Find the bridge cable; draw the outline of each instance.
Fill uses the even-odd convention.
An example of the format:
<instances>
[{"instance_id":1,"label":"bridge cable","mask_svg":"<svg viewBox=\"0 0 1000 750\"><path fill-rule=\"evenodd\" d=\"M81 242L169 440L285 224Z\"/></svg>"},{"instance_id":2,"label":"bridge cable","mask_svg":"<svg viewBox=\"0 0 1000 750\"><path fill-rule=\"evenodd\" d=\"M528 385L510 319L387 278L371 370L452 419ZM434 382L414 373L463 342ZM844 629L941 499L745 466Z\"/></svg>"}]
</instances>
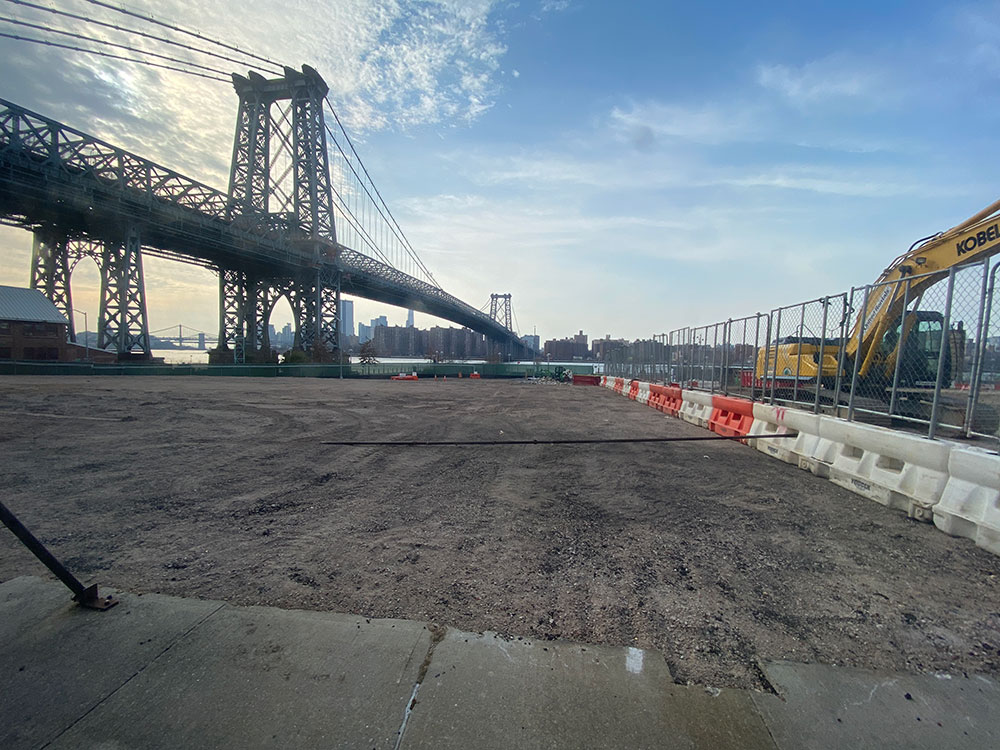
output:
<instances>
[{"instance_id":1,"label":"bridge cable","mask_svg":"<svg viewBox=\"0 0 1000 750\"><path fill-rule=\"evenodd\" d=\"M47 40L25 37L18 35L0 32L0 37L80 52L135 63L182 73L228 84L229 79L210 75L203 73L141 59L127 57L110 53L55 42Z\"/></svg>"},{"instance_id":2,"label":"bridge cable","mask_svg":"<svg viewBox=\"0 0 1000 750\"><path fill-rule=\"evenodd\" d=\"M158 19L149 14L143 14L99 0L85 0L90 4L101 7L176 31L180 33L194 37L201 40L258 60L279 68L286 67L270 59L242 49L236 46L225 43L184 28Z\"/></svg>"},{"instance_id":3,"label":"bridge cable","mask_svg":"<svg viewBox=\"0 0 1000 750\"><path fill-rule=\"evenodd\" d=\"M240 65L258 69L267 72L271 72L262 66L212 51L203 49L174 40L139 30L120 26L116 24L92 18L71 12L48 7L24 0L6 0L6 2L38 10L100 26L124 33L131 34L178 47Z\"/></svg>"},{"instance_id":4,"label":"bridge cable","mask_svg":"<svg viewBox=\"0 0 1000 750\"><path fill-rule=\"evenodd\" d=\"M370 200L371 204L383 219L386 225L396 238L403 246L404 249L411 258L416 260L418 267L423 270L430 281L436 288L441 289L440 285L431 273L423 264L413 250L408 250L405 245L409 243L404 238L400 238L393 226L382 212L378 204L375 200L364 181L357 172L352 163L349 156L344 151L335 135L328 125L326 125L327 131L338 150L343 157L345 162ZM380 249L376 249L372 244L372 246L387 263L395 269L395 265ZM337 196L346 207L346 203L344 200L335 189L331 188ZM365 229L365 233L374 244L375 241ZM369 181L374 189L378 192L369 175ZM364 171L364 166L361 162L359 155L358 160ZM357 219L352 212L351 216L357 221ZM368 174L366 170L365 170L366 177ZM389 207L385 206L387 211ZM354 155L357 156L356 150Z\"/></svg>"},{"instance_id":5,"label":"bridge cable","mask_svg":"<svg viewBox=\"0 0 1000 750\"><path fill-rule=\"evenodd\" d=\"M436 285L440 288L440 286L430 271L426 267L413 248L411 244L386 203L366 168L363 161L357 152L349 135L344 127L330 101L327 95L325 99L336 122L344 136L352 152L357 159L365 175L368 179L381 203L392 220L390 228L394 225L400 234L396 236L405 246L421 268L433 282ZM389 220L384 217L388 225ZM396 234L395 229L392 233Z\"/></svg>"},{"instance_id":6,"label":"bridge cable","mask_svg":"<svg viewBox=\"0 0 1000 750\"><path fill-rule=\"evenodd\" d=\"M98 43L108 46L122 49L132 52L146 55L197 68L224 76L228 75L227 71L202 65L197 63L185 61L175 57L141 49L127 45L58 29L44 25L31 23L13 18L0 16L0 22L27 27L45 32L67 36L85 41Z\"/></svg>"},{"instance_id":7,"label":"bridge cable","mask_svg":"<svg viewBox=\"0 0 1000 750\"><path fill-rule=\"evenodd\" d=\"M355 229L359 234L363 234L367 244L391 267L396 268L393 263L377 245L375 240L348 206L346 201L331 184L331 189L342 205L342 214L346 211L356 223ZM352 172L376 209L381 212L360 176L354 168L349 158L343 150L331 129L327 124L326 129L334 143ZM388 223L383 214L383 219Z\"/></svg>"}]
</instances>

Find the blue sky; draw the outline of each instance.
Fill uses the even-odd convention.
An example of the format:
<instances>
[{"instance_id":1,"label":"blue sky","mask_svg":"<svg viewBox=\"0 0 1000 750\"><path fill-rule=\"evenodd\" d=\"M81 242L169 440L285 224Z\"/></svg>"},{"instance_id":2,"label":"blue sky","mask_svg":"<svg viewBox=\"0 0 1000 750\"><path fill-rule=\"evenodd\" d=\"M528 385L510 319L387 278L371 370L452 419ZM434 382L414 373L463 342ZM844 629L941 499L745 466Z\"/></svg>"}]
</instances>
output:
<instances>
[{"instance_id":1,"label":"blue sky","mask_svg":"<svg viewBox=\"0 0 1000 750\"><path fill-rule=\"evenodd\" d=\"M166 0L129 4L293 64L309 63L320 70L377 183L409 237L444 288L478 307L493 292L511 292L521 330L558 338L582 329L592 336L638 337L769 309L869 282L915 239L948 228L999 197L990 166L1000 118L1000 3L720 3L529 1L516 3L346 0L319 8L306 0L204 4ZM217 186L224 188L237 98L227 86L0 40L1 96L100 135ZM152 260L146 264L152 329L180 321L212 331L217 325L216 282L205 271ZM0 283L26 284L31 238L24 232L1 230ZM92 269L82 268L73 286L78 302L96 316L96 281ZM384 313L400 324L406 312L358 301L356 320ZM79 0L55 2L56 6L100 12ZM35 20L27 11L10 6L3 11Z\"/></svg>"}]
</instances>

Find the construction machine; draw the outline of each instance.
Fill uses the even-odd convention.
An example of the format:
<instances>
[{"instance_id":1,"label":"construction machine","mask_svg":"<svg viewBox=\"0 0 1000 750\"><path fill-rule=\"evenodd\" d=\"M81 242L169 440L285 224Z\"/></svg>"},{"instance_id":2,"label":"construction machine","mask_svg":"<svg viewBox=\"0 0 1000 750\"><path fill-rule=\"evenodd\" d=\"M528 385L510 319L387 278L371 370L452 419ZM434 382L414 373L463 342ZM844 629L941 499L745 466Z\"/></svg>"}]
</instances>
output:
<instances>
[{"instance_id":1,"label":"construction machine","mask_svg":"<svg viewBox=\"0 0 1000 750\"><path fill-rule=\"evenodd\" d=\"M938 311L917 309L927 289L947 278L951 268L979 262L1000 252L1000 200L958 225L915 243L907 252L894 260L868 289L850 336L843 340L796 336L780 338L775 344L760 349L755 367L757 383L783 390L797 382L799 388L811 386L824 389L855 388L855 395L888 400L895 381L897 399L927 406L926 389L935 387L942 350L944 355L943 382L946 388L955 377L966 347L962 327L946 332L944 316ZM948 336L948 342L943 348L941 336Z\"/></svg>"}]
</instances>

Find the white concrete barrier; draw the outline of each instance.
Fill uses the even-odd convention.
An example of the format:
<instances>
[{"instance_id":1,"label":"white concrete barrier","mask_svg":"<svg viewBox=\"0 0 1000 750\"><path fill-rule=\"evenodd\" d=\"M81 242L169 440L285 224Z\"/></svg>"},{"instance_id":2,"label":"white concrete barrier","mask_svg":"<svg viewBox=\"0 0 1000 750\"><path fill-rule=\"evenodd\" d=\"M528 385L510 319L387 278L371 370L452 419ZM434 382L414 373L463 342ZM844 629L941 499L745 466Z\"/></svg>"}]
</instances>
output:
<instances>
[{"instance_id":1,"label":"white concrete barrier","mask_svg":"<svg viewBox=\"0 0 1000 750\"><path fill-rule=\"evenodd\" d=\"M979 546L1000 556L1000 456L965 448L953 447L949 457L949 476L940 500L933 510L935 526L951 535L969 538Z\"/></svg>"},{"instance_id":2,"label":"white concrete barrier","mask_svg":"<svg viewBox=\"0 0 1000 750\"><path fill-rule=\"evenodd\" d=\"M948 463L951 445L883 428L824 417L820 422L820 437L837 445L828 474L832 482L889 507L906 511L910 517L928 522L932 520L932 510L941 497L948 479Z\"/></svg>"},{"instance_id":3,"label":"white concrete barrier","mask_svg":"<svg viewBox=\"0 0 1000 750\"><path fill-rule=\"evenodd\" d=\"M650 383L640 381L636 401L644 405L648 405L648 402L650 394L650 388L649 390Z\"/></svg>"},{"instance_id":4,"label":"white concrete barrier","mask_svg":"<svg viewBox=\"0 0 1000 750\"><path fill-rule=\"evenodd\" d=\"M815 445L819 440L819 416L802 411L760 403L754 403L753 408L754 421L749 432L749 436L794 435L794 437L776 440L772 439L755 441L748 439L748 444L760 451L788 463L804 468L799 459L813 456Z\"/></svg>"},{"instance_id":5,"label":"white concrete barrier","mask_svg":"<svg viewBox=\"0 0 1000 750\"><path fill-rule=\"evenodd\" d=\"M711 393L688 390L682 390L682 405L678 416L685 421L708 429L713 406Z\"/></svg>"}]
</instances>

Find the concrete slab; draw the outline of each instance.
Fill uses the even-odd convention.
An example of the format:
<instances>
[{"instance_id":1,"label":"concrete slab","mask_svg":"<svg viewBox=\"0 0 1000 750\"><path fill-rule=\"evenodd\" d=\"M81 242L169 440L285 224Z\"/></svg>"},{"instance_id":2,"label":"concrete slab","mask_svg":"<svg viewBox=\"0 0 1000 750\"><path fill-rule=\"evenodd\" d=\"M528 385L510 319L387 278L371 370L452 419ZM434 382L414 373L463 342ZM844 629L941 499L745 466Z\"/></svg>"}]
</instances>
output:
<instances>
[{"instance_id":1,"label":"concrete slab","mask_svg":"<svg viewBox=\"0 0 1000 750\"><path fill-rule=\"evenodd\" d=\"M416 678L430 643L430 634L421 623L393 620L372 620L339 614L225 606L181 639L143 671L54 742L52 748L231 748L393 748Z\"/></svg>"},{"instance_id":2,"label":"concrete slab","mask_svg":"<svg viewBox=\"0 0 1000 750\"><path fill-rule=\"evenodd\" d=\"M782 697L754 693L753 699L760 711L778 747L782 749L867 748L886 750L893 748L976 750L989 747L1000 747L1000 686L992 679L980 676L918 675L878 675L857 669L781 662L765 664L765 673Z\"/></svg>"},{"instance_id":3,"label":"concrete slab","mask_svg":"<svg viewBox=\"0 0 1000 750\"><path fill-rule=\"evenodd\" d=\"M508 640L491 633L477 635L450 630L435 648L405 727L401 748L582 748L774 748L748 695L738 691L716 691L716 697L702 689L675 685L660 653L638 649L591 646L551 641Z\"/></svg>"},{"instance_id":4,"label":"concrete slab","mask_svg":"<svg viewBox=\"0 0 1000 750\"><path fill-rule=\"evenodd\" d=\"M120 604L107 612L87 611L70 602L71 593L60 583L33 578L19 578L0 584L0 676L0 747L7 749L36 748L52 740L126 683L184 634L220 607L220 603L162 597L119 594Z\"/></svg>"}]
</instances>

